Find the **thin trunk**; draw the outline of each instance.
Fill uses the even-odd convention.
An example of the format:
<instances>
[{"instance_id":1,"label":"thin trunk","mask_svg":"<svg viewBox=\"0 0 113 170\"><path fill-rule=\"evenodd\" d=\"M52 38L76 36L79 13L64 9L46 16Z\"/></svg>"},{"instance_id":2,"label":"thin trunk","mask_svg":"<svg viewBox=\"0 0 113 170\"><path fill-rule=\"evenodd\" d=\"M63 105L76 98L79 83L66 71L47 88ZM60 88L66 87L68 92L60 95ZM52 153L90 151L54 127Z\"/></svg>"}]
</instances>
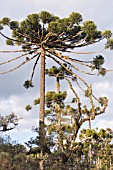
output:
<instances>
[{"instance_id":1,"label":"thin trunk","mask_svg":"<svg viewBox=\"0 0 113 170\"><path fill-rule=\"evenodd\" d=\"M89 122L89 129L91 129L91 117L88 122Z\"/></svg>"},{"instance_id":2,"label":"thin trunk","mask_svg":"<svg viewBox=\"0 0 113 170\"><path fill-rule=\"evenodd\" d=\"M80 127L79 123L75 120L71 121L74 122L73 125L74 131L72 136L71 137L71 144L73 148L73 144L74 144L77 137L78 132L80 128Z\"/></svg>"},{"instance_id":3,"label":"thin trunk","mask_svg":"<svg viewBox=\"0 0 113 170\"><path fill-rule=\"evenodd\" d=\"M40 108L39 123L39 145L41 149L40 157L39 168L41 170L45 169L44 168L44 164L43 153L45 142L45 134L44 125L44 121L45 105L45 52L43 48L41 48L41 54L40 58L41 57L40 72Z\"/></svg>"},{"instance_id":4,"label":"thin trunk","mask_svg":"<svg viewBox=\"0 0 113 170\"><path fill-rule=\"evenodd\" d=\"M59 93L60 91L60 81L59 77L56 77L56 92Z\"/></svg>"},{"instance_id":5,"label":"thin trunk","mask_svg":"<svg viewBox=\"0 0 113 170\"><path fill-rule=\"evenodd\" d=\"M92 168L92 143L90 143L89 146L89 160L90 168ZM91 129L91 118L89 121L89 129Z\"/></svg>"},{"instance_id":6,"label":"thin trunk","mask_svg":"<svg viewBox=\"0 0 113 170\"><path fill-rule=\"evenodd\" d=\"M40 123L43 123L44 125L44 119L45 105L45 52L43 48L41 48L41 57L40 55L41 59L41 63L40 78L40 115L39 119Z\"/></svg>"},{"instance_id":7,"label":"thin trunk","mask_svg":"<svg viewBox=\"0 0 113 170\"><path fill-rule=\"evenodd\" d=\"M39 157L40 155L39 164L39 170L44 170L44 160L43 153L42 150L40 154Z\"/></svg>"},{"instance_id":8,"label":"thin trunk","mask_svg":"<svg viewBox=\"0 0 113 170\"><path fill-rule=\"evenodd\" d=\"M62 141L62 137L60 133L62 132L60 132L61 130L61 110L59 105L57 105L58 110L56 114L57 119L57 123L58 137L58 143L59 151L62 151L63 147L62 148L63 142ZM56 77L56 93L59 93L60 91L60 78L58 77Z\"/></svg>"},{"instance_id":9,"label":"thin trunk","mask_svg":"<svg viewBox=\"0 0 113 170\"><path fill-rule=\"evenodd\" d=\"M101 169L100 168L99 161L100 163L99 155L97 155L96 164L96 166L97 170Z\"/></svg>"},{"instance_id":10,"label":"thin trunk","mask_svg":"<svg viewBox=\"0 0 113 170\"><path fill-rule=\"evenodd\" d=\"M61 151L62 153L63 149L63 142L61 132L61 110L59 105L57 105L58 110L56 114L58 115L56 115L57 119L57 124L58 138L58 143L59 151Z\"/></svg>"},{"instance_id":11,"label":"thin trunk","mask_svg":"<svg viewBox=\"0 0 113 170\"><path fill-rule=\"evenodd\" d=\"M92 144L90 142L89 147L89 158L90 170L92 167Z\"/></svg>"},{"instance_id":12,"label":"thin trunk","mask_svg":"<svg viewBox=\"0 0 113 170\"><path fill-rule=\"evenodd\" d=\"M113 169L111 156L110 157L110 170L112 170Z\"/></svg>"}]
</instances>

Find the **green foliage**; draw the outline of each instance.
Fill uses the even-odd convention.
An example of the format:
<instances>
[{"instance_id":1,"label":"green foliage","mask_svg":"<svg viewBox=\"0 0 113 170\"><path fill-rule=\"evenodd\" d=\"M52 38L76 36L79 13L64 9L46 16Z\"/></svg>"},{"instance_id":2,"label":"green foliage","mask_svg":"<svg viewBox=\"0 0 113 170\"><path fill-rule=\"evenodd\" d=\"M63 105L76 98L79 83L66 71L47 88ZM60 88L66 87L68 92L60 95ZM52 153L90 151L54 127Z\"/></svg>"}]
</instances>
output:
<instances>
[{"instance_id":1,"label":"green foliage","mask_svg":"<svg viewBox=\"0 0 113 170\"><path fill-rule=\"evenodd\" d=\"M34 105L36 105L40 104L40 98L34 100Z\"/></svg>"},{"instance_id":2,"label":"green foliage","mask_svg":"<svg viewBox=\"0 0 113 170\"><path fill-rule=\"evenodd\" d=\"M78 24L76 25L80 24L81 21L82 23L82 15L76 12L72 12L69 16L70 23L73 25L74 24Z\"/></svg>"},{"instance_id":3,"label":"green foliage","mask_svg":"<svg viewBox=\"0 0 113 170\"><path fill-rule=\"evenodd\" d=\"M100 111L100 107L96 107L95 111L98 112L96 111Z\"/></svg>"},{"instance_id":4,"label":"green foliage","mask_svg":"<svg viewBox=\"0 0 113 170\"><path fill-rule=\"evenodd\" d=\"M13 30L18 28L19 26L19 22L17 21L11 21L9 25L11 27L9 28Z\"/></svg>"},{"instance_id":5,"label":"green foliage","mask_svg":"<svg viewBox=\"0 0 113 170\"><path fill-rule=\"evenodd\" d=\"M105 30L102 34L103 37L107 39L108 39L112 36L112 32L109 30Z\"/></svg>"},{"instance_id":6,"label":"green foliage","mask_svg":"<svg viewBox=\"0 0 113 170\"><path fill-rule=\"evenodd\" d=\"M106 48L110 48L110 50L113 50L113 39L111 38L107 40Z\"/></svg>"},{"instance_id":7,"label":"green foliage","mask_svg":"<svg viewBox=\"0 0 113 170\"><path fill-rule=\"evenodd\" d=\"M101 40L102 38L106 38L109 40L111 33L108 29L102 33L101 32L97 30L97 26L96 25L93 21L89 21L83 22L83 25L79 25L82 21L82 16L81 14L77 12L73 12L66 18L60 18L57 16L55 16L49 12L45 11L40 11L42 12L28 15L26 19L19 23L18 21L11 21L9 18L5 17L0 21L1 26L6 25L12 30L12 36L17 40L15 41L14 39L14 43L24 47L29 44L31 48L32 44L32 43L39 46L39 44L43 42L45 46L50 48L50 47L54 49L57 47L59 49L65 50L69 48L73 48L72 49L76 47L76 43L78 44L80 41L84 39L84 46L88 46L86 42L90 42L92 44L96 42L96 40ZM109 42L108 40L107 46L109 46ZM19 40L19 43L15 42ZM23 37L24 39L24 44L23 41ZM22 39L19 38L21 37Z\"/></svg>"},{"instance_id":8,"label":"green foliage","mask_svg":"<svg viewBox=\"0 0 113 170\"><path fill-rule=\"evenodd\" d=\"M67 96L67 92L65 90L64 92L56 93L54 97L54 99L56 103L60 103L64 101L65 100Z\"/></svg>"},{"instance_id":9,"label":"green foliage","mask_svg":"<svg viewBox=\"0 0 113 170\"><path fill-rule=\"evenodd\" d=\"M50 107L52 104L54 100L55 92L53 91L49 92L48 91L45 97L47 106L48 107Z\"/></svg>"},{"instance_id":10,"label":"green foliage","mask_svg":"<svg viewBox=\"0 0 113 170\"><path fill-rule=\"evenodd\" d=\"M58 67L58 68L55 66L53 66L49 69L46 68L45 70L45 74L49 75L50 76L56 77L57 79L57 81L64 79L64 76L72 76L72 74L67 71L62 67ZM66 67L71 71L73 71L66 65L68 64L64 63L62 64ZM74 79L74 78L73 77L73 79Z\"/></svg>"},{"instance_id":11,"label":"green foliage","mask_svg":"<svg viewBox=\"0 0 113 170\"><path fill-rule=\"evenodd\" d=\"M42 23L46 24L52 21L54 17L53 15L46 11L41 11L39 14L39 18L41 19Z\"/></svg>"},{"instance_id":12,"label":"green foliage","mask_svg":"<svg viewBox=\"0 0 113 170\"><path fill-rule=\"evenodd\" d=\"M41 43L43 42L44 46L48 48L57 49L62 51L66 51L66 49L71 49L75 48L77 44L79 44L84 38L84 42L82 46L87 46L87 42L89 42L92 44L96 42L96 41L100 41L103 37L108 39L107 46L106 47L111 49L112 47L112 43L109 39L111 37L111 33L108 29L102 33L101 32L97 30L97 26L96 25L93 21L87 21L82 23L84 24L80 25L82 21L82 15L77 12L73 12L66 18L60 18L46 11L40 11L42 12L28 15L26 19L19 23L18 21L11 21L9 18L5 17L0 21L1 29L2 29L4 25L7 25L12 31L12 36L15 40L11 43L7 43L9 44L18 45L22 47L23 49L30 50L32 49L33 45L38 47L39 49ZM34 47L32 53L35 53L35 49Z\"/></svg>"},{"instance_id":13,"label":"green foliage","mask_svg":"<svg viewBox=\"0 0 113 170\"><path fill-rule=\"evenodd\" d=\"M39 22L40 21L39 16L38 14L32 14L28 15L26 19L21 22L20 21L19 28L17 29L12 31L13 37L17 39L18 40L20 40L20 37L25 39L26 39L26 42L29 42L33 40L32 38L36 38L36 39L38 38L37 35L38 28L40 31L41 27L41 26ZM25 38L24 38L23 34L27 35L27 37ZM20 45L23 45L22 41L21 40ZM25 42L24 45L27 45ZM28 37L29 37L29 39L27 38ZM32 32L33 30L33 34Z\"/></svg>"},{"instance_id":14,"label":"green foliage","mask_svg":"<svg viewBox=\"0 0 113 170\"><path fill-rule=\"evenodd\" d=\"M70 106L71 105L66 105L65 108L64 112L63 110L63 115L67 115L70 116L68 115L74 116L72 115L76 116L76 113L77 109Z\"/></svg>"},{"instance_id":15,"label":"green foliage","mask_svg":"<svg viewBox=\"0 0 113 170\"><path fill-rule=\"evenodd\" d=\"M92 63L92 69L98 69L99 70L101 68L105 61L103 56L101 55L97 55L99 56L94 57Z\"/></svg>"},{"instance_id":16,"label":"green foliage","mask_svg":"<svg viewBox=\"0 0 113 170\"><path fill-rule=\"evenodd\" d=\"M0 131L5 131L3 132L11 130L15 128L16 125L17 127L19 119L15 113L12 113L6 116L4 116L0 115ZM12 125L11 127L9 126Z\"/></svg>"},{"instance_id":17,"label":"green foliage","mask_svg":"<svg viewBox=\"0 0 113 170\"><path fill-rule=\"evenodd\" d=\"M48 133L51 134L56 131L56 125L52 124L48 126Z\"/></svg>"},{"instance_id":18,"label":"green foliage","mask_svg":"<svg viewBox=\"0 0 113 170\"><path fill-rule=\"evenodd\" d=\"M92 93L91 89L89 87L86 91L85 89L85 97L90 97Z\"/></svg>"},{"instance_id":19,"label":"green foliage","mask_svg":"<svg viewBox=\"0 0 113 170\"><path fill-rule=\"evenodd\" d=\"M106 141L111 142L111 140L113 137L113 131L112 130L108 128L109 129L104 130L106 129L99 129L101 130L96 129L98 130L92 129L85 129L81 130L81 132L79 136L80 140L83 140L86 141L84 140L89 141L87 140L94 142L98 142L99 144L101 140L102 143L102 141L106 143Z\"/></svg>"},{"instance_id":20,"label":"green foliage","mask_svg":"<svg viewBox=\"0 0 113 170\"><path fill-rule=\"evenodd\" d=\"M40 20L39 15L40 14L31 14L27 16L27 19L29 20L25 20L25 23L24 22L21 22L21 26L25 26L24 25L26 22L26 24L30 24L31 21L32 24L36 23L34 24L38 24ZM27 23L27 21L28 21L28 22ZM23 24L23 25L22 25L22 24Z\"/></svg>"},{"instance_id":21,"label":"green foliage","mask_svg":"<svg viewBox=\"0 0 113 170\"><path fill-rule=\"evenodd\" d=\"M50 114L51 114L51 110L52 111L50 108L49 110L45 110L45 117Z\"/></svg>"},{"instance_id":22,"label":"green foliage","mask_svg":"<svg viewBox=\"0 0 113 170\"><path fill-rule=\"evenodd\" d=\"M24 87L28 89L28 88L33 87L35 86L33 85L31 80L29 80L25 81L25 83L23 85Z\"/></svg>"},{"instance_id":23,"label":"green foliage","mask_svg":"<svg viewBox=\"0 0 113 170\"><path fill-rule=\"evenodd\" d=\"M96 130L87 129L86 132L86 137L93 137L93 138L97 137L97 135L95 131Z\"/></svg>"},{"instance_id":24,"label":"green foliage","mask_svg":"<svg viewBox=\"0 0 113 170\"><path fill-rule=\"evenodd\" d=\"M29 105L28 104L25 108L27 112L28 111L32 109L33 108Z\"/></svg>"},{"instance_id":25,"label":"green foliage","mask_svg":"<svg viewBox=\"0 0 113 170\"><path fill-rule=\"evenodd\" d=\"M105 75L107 71L105 68L101 68L98 70L98 74L103 75L101 76L105 76Z\"/></svg>"},{"instance_id":26,"label":"green foliage","mask_svg":"<svg viewBox=\"0 0 113 170\"><path fill-rule=\"evenodd\" d=\"M53 169L59 169L63 168L68 169L76 169L80 170L86 168L89 164L90 152L92 152L92 165L93 169L97 169L99 166L99 169L103 169L106 167L108 170L113 162L112 160L113 158L113 144L110 143L113 138L113 133L111 129L107 128L106 130L104 129L97 130L93 129L83 129L80 133L80 141L78 142L73 142L73 143L70 148L68 140L64 142L63 145L64 150L62 151L57 148L53 149L55 145L53 142L51 134L54 130L55 133L57 131L57 127L54 125L50 125L49 131L49 135L46 139L46 145L44 145L44 164L45 170ZM0 138L0 161L1 169L6 170L8 167L8 169L25 170L31 170L39 169L40 153L39 141L39 137L37 133L36 138L32 138L27 142L24 143L26 144L28 149L23 145L16 142L12 141L10 137ZM62 138L60 138L60 142L62 143L62 139L65 138L64 132L65 130L68 134L72 132L70 126L66 124L62 124ZM51 147L52 151L51 153L50 149ZM98 159L98 165L96 162ZM90 147L91 145L91 149L90 151Z\"/></svg>"},{"instance_id":27,"label":"green foliage","mask_svg":"<svg viewBox=\"0 0 113 170\"><path fill-rule=\"evenodd\" d=\"M105 61L103 56L99 55L95 57L94 57L92 62L91 63L92 65L91 66L92 70L97 69L98 70L98 74L104 76L105 76L105 75L107 71L106 69L101 66L103 65Z\"/></svg>"},{"instance_id":28,"label":"green foliage","mask_svg":"<svg viewBox=\"0 0 113 170\"><path fill-rule=\"evenodd\" d=\"M0 31L4 28L2 27L4 26L0 25Z\"/></svg>"},{"instance_id":29,"label":"green foliage","mask_svg":"<svg viewBox=\"0 0 113 170\"><path fill-rule=\"evenodd\" d=\"M48 30L53 33L59 33L57 34L64 32L62 31L66 32L67 31L67 27L70 25L69 20L68 18L64 18L62 19L57 19L56 21L50 22L48 26Z\"/></svg>"},{"instance_id":30,"label":"green foliage","mask_svg":"<svg viewBox=\"0 0 113 170\"><path fill-rule=\"evenodd\" d=\"M77 98L73 98L72 101L72 103L76 103L77 102Z\"/></svg>"},{"instance_id":31,"label":"green foliage","mask_svg":"<svg viewBox=\"0 0 113 170\"><path fill-rule=\"evenodd\" d=\"M14 42L12 40L8 39L6 41L7 46L8 45L13 46L14 44Z\"/></svg>"},{"instance_id":32,"label":"green foliage","mask_svg":"<svg viewBox=\"0 0 113 170\"><path fill-rule=\"evenodd\" d=\"M94 37L96 32L97 32L97 27L93 21L87 21L83 23L83 25L82 30L90 37Z\"/></svg>"},{"instance_id":33,"label":"green foliage","mask_svg":"<svg viewBox=\"0 0 113 170\"><path fill-rule=\"evenodd\" d=\"M54 76L60 72L58 68L56 66L52 66L52 68L48 69L46 67L46 74L49 74L50 76Z\"/></svg>"},{"instance_id":34,"label":"green foliage","mask_svg":"<svg viewBox=\"0 0 113 170\"><path fill-rule=\"evenodd\" d=\"M7 141L6 140L4 137L2 140L2 143L0 143L0 163L1 167L0 169L3 170L8 170L6 169L10 170L14 169L18 170L22 169L20 170L31 170L31 169L33 170L38 168L38 159L37 162L35 157L34 159L34 155L32 158L27 156L27 154L26 156L27 151L24 145L20 144L19 144L16 142L11 140Z\"/></svg>"},{"instance_id":35,"label":"green foliage","mask_svg":"<svg viewBox=\"0 0 113 170\"><path fill-rule=\"evenodd\" d=\"M1 23L4 25L9 25L10 21L10 18L6 17L4 17L0 22Z\"/></svg>"},{"instance_id":36,"label":"green foliage","mask_svg":"<svg viewBox=\"0 0 113 170\"><path fill-rule=\"evenodd\" d=\"M105 138L106 134L106 130L102 129L100 129L99 135L100 137Z\"/></svg>"},{"instance_id":37,"label":"green foliage","mask_svg":"<svg viewBox=\"0 0 113 170\"><path fill-rule=\"evenodd\" d=\"M61 105L64 100L66 99L67 95L66 91L62 92L56 93L53 91L49 92L47 92L45 98L47 107L50 107L54 104L52 103L56 103L60 105Z\"/></svg>"},{"instance_id":38,"label":"green foliage","mask_svg":"<svg viewBox=\"0 0 113 170\"><path fill-rule=\"evenodd\" d=\"M100 96L99 101L101 105L101 106L106 105L107 105L108 101L109 100L105 97L101 97Z\"/></svg>"},{"instance_id":39,"label":"green foliage","mask_svg":"<svg viewBox=\"0 0 113 170\"><path fill-rule=\"evenodd\" d=\"M62 132L71 133L73 132L73 129L71 125L67 124L62 124L61 129L64 131Z\"/></svg>"},{"instance_id":40,"label":"green foliage","mask_svg":"<svg viewBox=\"0 0 113 170\"><path fill-rule=\"evenodd\" d=\"M58 19L56 21L50 22L48 26L48 30L52 32L53 33L58 33L65 32L66 34L66 35L71 33L72 34L76 33L75 34L80 30L80 27L76 25L80 24L81 20L82 22L82 18L81 14L80 14L76 12L72 12L69 16L68 18Z\"/></svg>"},{"instance_id":41,"label":"green foliage","mask_svg":"<svg viewBox=\"0 0 113 170\"><path fill-rule=\"evenodd\" d=\"M88 160L88 164L90 163L91 166L95 169L99 168L100 169L104 169L106 166L108 170L111 166L111 161L110 161L112 158L112 153L113 149L112 148L112 144L110 144L111 140L113 137L113 133L110 128L110 130L100 129L101 130L95 129L97 130L91 129L83 129L80 134L80 141L82 141L83 145L83 155L84 155L86 160ZM95 162L98 161L95 165L94 161Z\"/></svg>"}]
</instances>

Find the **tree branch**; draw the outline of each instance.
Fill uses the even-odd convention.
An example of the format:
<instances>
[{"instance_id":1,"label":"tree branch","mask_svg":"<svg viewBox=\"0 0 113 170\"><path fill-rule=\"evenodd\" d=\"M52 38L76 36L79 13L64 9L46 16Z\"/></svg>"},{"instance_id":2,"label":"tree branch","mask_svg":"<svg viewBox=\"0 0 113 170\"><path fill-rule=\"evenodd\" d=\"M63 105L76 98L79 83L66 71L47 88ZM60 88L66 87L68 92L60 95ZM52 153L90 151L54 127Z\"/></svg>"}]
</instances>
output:
<instances>
[{"instance_id":1,"label":"tree branch","mask_svg":"<svg viewBox=\"0 0 113 170\"><path fill-rule=\"evenodd\" d=\"M6 74L11 72L14 71L22 66L31 60L35 58L38 54L35 55L31 58L30 58L27 60L21 63L21 64L14 68L5 72L0 72L0 74Z\"/></svg>"},{"instance_id":2,"label":"tree branch","mask_svg":"<svg viewBox=\"0 0 113 170\"><path fill-rule=\"evenodd\" d=\"M39 54L35 62L32 73L31 78L31 82L32 80L34 75L35 69L39 59L40 55L41 54Z\"/></svg>"}]
</instances>

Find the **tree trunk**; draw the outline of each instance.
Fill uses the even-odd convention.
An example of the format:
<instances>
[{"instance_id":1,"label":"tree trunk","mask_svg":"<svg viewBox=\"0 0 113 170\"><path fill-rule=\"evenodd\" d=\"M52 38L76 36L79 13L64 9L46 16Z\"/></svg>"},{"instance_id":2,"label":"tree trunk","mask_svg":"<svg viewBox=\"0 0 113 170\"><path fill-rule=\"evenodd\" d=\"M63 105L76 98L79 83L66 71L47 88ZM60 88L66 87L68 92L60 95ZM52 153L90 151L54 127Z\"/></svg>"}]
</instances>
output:
<instances>
[{"instance_id":1,"label":"tree trunk","mask_svg":"<svg viewBox=\"0 0 113 170\"><path fill-rule=\"evenodd\" d=\"M111 162L111 156L110 158L110 170L112 170L113 166L112 168L112 162L111 164L112 160Z\"/></svg>"},{"instance_id":2,"label":"tree trunk","mask_svg":"<svg viewBox=\"0 0 113 170\"><path fill-rule=\"evenodd\" d=\"M41 170L45 169L44 168L44 164L43 153L45 142L45 137L44 122L45 106L45 52L43 48L41 46L41 54L40 58L41 57L40 72L40 108L39 123L39 145L41 149L40 157L39 168Z\"/></svg>"},{"instance_id":3,"label":"tree trunk","mask_svg":"<svg viewBox=\"0 0 113 170\"><path fill-rule=\"evenodd\" d=\"M92 167L92 144L90 142L89 147L89 160L90 170Z\"/></svg>"},{"instance_id":4,"label":"tree trunk","mask_svg":"<svg viewBox=\"0 0 113 170\"><path fill-rule=\"evenodd\" d=\"M91 129L91 117L88 122L89 124L89 129Z\"/></svg>"},{"instance_id":5,"label":"tree trunk","mask_svg":"<svg viewBox=\"0 0 113 170\"><path fill-rule=\"evenodd\" d=\"M59 93L60 91L60 81L59 77L56 77L56 92Z\"/></svg>"},{"instance_id":6,"label":"tree trunk","mask_svg":"<svg viewBox=\"0 0 113 170\"><path fill-rule=\"evenodd\" d=\"M45 105L45 52L43 48L41 48L41 63L40 68L41 66L40 75L40 111L39 122L42 124L44 124L44 119Z\"/></svg>"},{"instance_id":7,"label":"tree trunk","mask_svg":"<svg viewBox=\"0 0 113 170\"><path fill-rule=\"evenodd\" d=\"M63 144L62 137L60 133L62 132L60 132L61 130L61 110L60 105L57 104L57 109L58 111L56 113L57 120L57 124L58 138L58 148L61 153L63 150ZM60 78L58 77L56 77L56 93L59 93L60 91Z\"/></svg>"},{"instance_id":8,"label":"tree trunk","mask_svg":"<svg viewBox=\"0 0 113 170\"><path fill-rule=\"evenodd\" d=\"M91 170L92 167L92 143L90 143L89 146L89 164ZM91 117L89 120L89 129L91 129Z\"/></svg>"}]
</instances>

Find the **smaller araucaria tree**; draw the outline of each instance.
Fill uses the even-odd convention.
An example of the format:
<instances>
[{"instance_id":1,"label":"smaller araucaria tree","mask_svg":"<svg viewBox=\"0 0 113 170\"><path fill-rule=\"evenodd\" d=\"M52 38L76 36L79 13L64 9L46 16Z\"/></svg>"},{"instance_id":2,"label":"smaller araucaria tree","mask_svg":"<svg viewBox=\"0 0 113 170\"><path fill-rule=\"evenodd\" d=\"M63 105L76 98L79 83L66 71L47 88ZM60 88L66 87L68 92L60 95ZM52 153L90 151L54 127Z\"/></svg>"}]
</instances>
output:
<instances>
[{"instance_id":1,"label":"smaller araucaria tree","mask_svg":"<svg viewBox=\"0 0 113 170\"><path fill-rule=\"evenodd\" d=\"M50 75L48 76L52 76L56 77L56 89L60 89L58 90L60 91L56 90L56 94L55 92L48 92L46 95L46 101L48 98L48 103L50 103L52 104L48 106L51 107L57 106L57 111L58 109L58 104L60 109L59 113L61 116L61 114L69 116L70 114L74 130L74 140L76 139L78 131L84 122L94 120L96 116L101 114L104 113L108 103L108 99L105 97L101 97L98 99L93 95L92 91L92 87L91 85L85 90L84 90L80 87L83 92L83 95L88 99L89 99L90 106L84 105L79 96L79 93L75 90L73 86L73 82L78 84L79 85L77 81L77 78L75 77L70 73L65 70L61 67L57 68L56 66L51 67L53 68L47 69L46 70L46 74ZM68 101L66 104L64 100L65 100L68 94L67 94L63 100L63 101L60 101L60 97L58 98L59 100L59 104L57 100L55 101L56 98L54 97L55 95L60 96L58 95L63 95L60 88L60 84L59 80L63 80L67 82L69 86L69 87L75 97L69 99L71 100L69 101L71 105L68 105ZM95 98L99 105L97 105L94 102L93 98ZM101 65L103 62L100 61ZM98 67L100 67L99 64ZM73 104L73 105L71 104L72 102ZM47 103L46 104L48 107ZM63 104L61 103L63 102ZM55 104L56 102L56 106ZM62 108L63 105L63 109ZM57 94L58 93L60 94ZM63 99L63 96L62 97ZM56 114L57 116L57 113ZM72 141L72 138L71 139Z\"/></svg>"},{"instance_id":2,"label":"smaller araucaria tree","mask_svg":"<svg viewBox=\"0 0 113 170\"><path fill-rule=\"evenodd\" d=\"M0 131L6 132L7 131L14 129L18 124L19 118L15 115L17 114L12 113L7 116L1 116L0 114Z\"/></svg>"},{"instance_id":3,"label":"smaller araucaria tree","mask_svg":"<svg viewBox=\"0 0 113 170\"><path fill-rule=\"evenodd\" d=\"M108 100L106 97L101 97L98 99L93 95L91 86L83 92L84 96L89 100L90 106L88 103L88 106L83 103L80 98L79 95L74 88L72 84L73 82L78 81L70 74L66 74L66 71L61 68L58 68L54 66L52 68L48 69L46 69L46 73L50 76L54 76L56 79L57 84L56 88L60 89L55 91L50 91L46 93L45 98L46 109L45 112L45 119L47 120L48 124L49 125L46 125L48 134L54 136L54 140L58 153L63 153L68 159L70 155L70 153L73 149L74 145L75 145L78 132L84 122L94 120L96 116L97 116L104 113L107 106ZM61 91L60 86L60 84L62 84L62 80L68 82L69 87L70 89L73 93L72 97L69 98L70 101L67 102L66 99L69 94L68 95L66 91ZM40 104L40 98L34 100L34 105ZM27 107L26 105L26 110L30 110L32 108L29 104ZM93 97L96 99L97 103L94 104ZM57 83L58 77L60 81L61 82L58 81Z\"/></svg>"},{"instance_id":4,"label":"smaller araucaria tree","mask_svg":"<svg viewBox=\"0 0 113 170\"><path fill-rule=\"evenodd\" d=\"M113 131L109 128L105 129L107 130L103 129L85 129L81 130L79 137L80 141L82 142L84 146L83 147L83 155L85 156L85 160L87 160L87 163L90 168L95 167L96 169L100 169L106 167L108 170L111 166L111 165L113 154L113 144L112 146L111 142L113 138ZM90 143L92 147L91 154L90 152Z\"/></svg>"}]
</instances>

